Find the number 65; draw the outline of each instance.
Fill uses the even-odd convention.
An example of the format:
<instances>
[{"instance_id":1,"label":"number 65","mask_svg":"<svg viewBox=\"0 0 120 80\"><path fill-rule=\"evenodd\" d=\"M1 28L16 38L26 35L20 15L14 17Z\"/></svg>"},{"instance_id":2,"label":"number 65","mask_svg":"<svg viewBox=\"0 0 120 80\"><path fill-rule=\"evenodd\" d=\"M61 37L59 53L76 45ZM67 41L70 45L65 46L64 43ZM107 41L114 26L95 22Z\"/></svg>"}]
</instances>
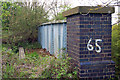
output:
<instances>
[{"instance_id":1,"label":"number 65","mask_svg":"<svg viewBox=\"0 0 120 80\"><path fill-rule=\"evenodd\" d=\"M98 44L97 42L102 41L101 39L95 39L95 43L96 47L95 50L98 54L99 53L101 52L101 48ZM92 39L91 37L89 41L88 40L87 48L90 52L91 51L94 49L93 45L92 45L89 43L93 40ZM98 46L98 51L97 49Z\"/></svg>"}]
</instances>

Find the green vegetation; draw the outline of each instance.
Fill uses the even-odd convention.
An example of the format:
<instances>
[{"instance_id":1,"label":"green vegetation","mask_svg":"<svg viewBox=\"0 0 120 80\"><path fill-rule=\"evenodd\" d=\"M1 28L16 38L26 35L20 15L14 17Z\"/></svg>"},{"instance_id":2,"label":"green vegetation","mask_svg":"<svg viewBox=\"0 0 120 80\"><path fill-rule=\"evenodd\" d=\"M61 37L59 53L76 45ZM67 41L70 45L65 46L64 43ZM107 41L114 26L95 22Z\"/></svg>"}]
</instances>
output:
<instances>
[{"instance_id":1,"label":"green vegetation","mask_svg":"<svg viewBox=\"0 0 120 80\"><path fill-rule=\"evenodd\" d=\"M49 10L47 11L45 7L45 6L48 7L48 5L43 4L39 5L37 5L41 3L33 2L32 1L31 5L26 3L18 2L10 3L12 2L0 2L2 5L2 15L0 17L2 17L2 40L4 43L11 44L16 44L16 43L24 41L33 42L37 41L38 27L43 23L51 21L49 19L48 13L50 12ZM62 16L62 12L66 10L70 9L69 5L59 5L59 12L54 12L56 15L53 16L52 20L62 20L66 18ZM55 8L56 10L58 6L57 7L55 3L51 3L54 4L53 8L50 8L50 10L55 11L57 11L53 9Z\"/></svg>"},{"instance_id":2,"label":"green vegetation","mask_svg":"<svg viewBox=\"0 0 120 80\"><path fill-rule=\"evenodd\" d=\"M115 60L116 66L115 64L116 72L116 76L117 78L120 77L120 24L118 25L114 25L112 28L112 55L114 62Z\"/></svg>"},{"instance_id":3,"label":"green vegetation","mask_svg":"<svg viewBox=\"0 0 120 80\"><path fill-rule=\"evenodd\" d=\"M26 42L21 42L14 44L2 44L2 47L11 48L14 52L18 52L19 47L23 47L25 49L39 49L37 48L41 49L42 48L40 44L41 43L36 42L32 43L29 43L27 40Z\"/></svg>"},{"instance_id":4,"label":"green vegetation","mask_svg":"<svg viewBox=\"0 0 120 80\"><path fill-rule=\"evenodd\" d=\"M70 6L72 5L61 5L60 7L62 8L61 12L58 12L57 15L52 16L54 17L53 20L65 20L67 18L63 16L62 13L63 12L72 8Z\"/></svg>"},{"instance_id":5,"label":"green vegetation","mask_svg":"<svg viewBox=\"0 0 120 80\"><path fill-rule=\"evenodd\" d=\"M30 49L41 48L41 47L38 42L37 44L38 34L38 28L41 24L49 21L48 16L49 11L48 9L47 11L45 6L49 7L45 4L37 5L41 3L33 2L30 4L25 3L21 2L13 2L15 3L7 2L0 2L0 3L2 6L2 15L0 15L1 18L2 16L2 38L3 48L4 46L10 48L15 52L19 51L18 50L18 47L22 46L23 47L26 49ZM52 20L59 20L64 19L62 15L62 12L65 10L71 8L66 5L60 5L59 8L60 10L56 16L57 17L53 17L54 19ZM57 7L54 2L53 1L54 6L50 6L53 7L55 7L55 5L57 9ZM54 11L54 8L51 9Z\"/></svg>"},{"instance_id":6,"label":"green vegetation","mask_svg":"<svg viewBox=\"0 0 120 80\"><path fill-rule=\"evenodd\" d=\"M57 59L51 56L45 55L47 56L42 57L42 55L38 54L35 52L34 52L30 54L26 54L26 55L25 59L23 59L19 60L18 53L17 54L12 51L11 49L4 48L2 49L3 63L2 61L3 67L3 78L21 78L19 77L26 78L24 77L31 78L77 78L77 71L73 69L73 71L71 71L71 68L69 62L70 58L66 56L66 58L59 58Z\"/></svg>"},{"instance_id":7,"label":"green vegetation","mask_svg":"<svg viewBox=\"0 0 120 80\"><path fill-rule=\"evenodd\" d=\"M113 55L118 55L119 52L120 54L120 24L118 25L114 25L112 28L112 51L114 52L111 52L115 54Z\"/></svg>"},{"instance_id":8,"label":"green vegetation","mask_svg":"<svg viewBox=\"0 0 120 80\"><path fill-rule=\"evenodd\" d=\"M41 48L40 44L37 41L37 31L38 26L45 22L47 22L49 21L48 16L48 12L50 11L46 11L45 5L36 6L36 3L33 2L31 6L21 2L12 3L8 2L0 2L0 6L2 3L2 15L0 15L1 18L2 16L2 40L3 42L2 47L3 45L2 52L2 60L3 58L2 64L3 74L3 78L17 78L21 77L36 78L77 78L77 71L74 67L74 69L72 69L69 62L70 58L68 56L64 56L61 58L57 58L57 59L52 56L49 56L47 55L43 57L43 56L35 52L34 52L30 54L26 53L25 58L26 59L23 59L19 60L18 52L18 48L21 47L22 47L25 49L32 49ZM112 28L112 57L116 64L115 69L116 67L116 80L119 76L120 78L120 24L118 25L114 25ZM62 20L66 18L62 16L62 12L66 10L70 9L70 6L62 5L60 5L61 11L59 12L54 12L55 15L53 15L53 20ZM56 8L57 9L56 4L54 4ZM56 10L52 10L55 11L57 11Z\"/></svg>"},{"instance_id":9,"label":"green vegetation","mask_svg":"<svg viewBox=\"0 0 120 80\"><path fill-rule=\"evenodd\" d=\"M2 15L3 31L3 42L6 42L10 44L14 44L19 42L20 41L26 41L33 42L37 41L37 33L38 29L37 29L39 25L41 25L43 23L48 21L47 16L47 15L44 8L41 6L36 6L36 4L35 3L31 3L33 4L30 8L30 4L28 7L27 4L21 3L15 3L3 2L2 5L3 3L3 7L2 11L3 11Z\"/></svg>"},{"instance_id":10,"label":"green vegetation","mask_svg":"<svg viewBox=\"0 0 120 80\"><path fill-rule=\"evenodd\" d=\"M28 53L27 54L27 50L30 52L30 50L35 49L41 49L41 46L37 41L38 28L41 24L49 21L48 16L49 18L48 14L52 8L53 12L54 10L55 12L54 7L58 7L55 2L52 2L50 7L45 3L41 4L43 3L32 2L30 5L30 3L16 2L13 3L9 2L0 2L0 5L2 5L2 15L0 15L0 16L2 19L2 44L2 60L3 58L2 64L3 74L3 78L17 78L21 77L34 78L46 78L44 77L53 78L59 78L63 77L65 78L76 77L77 72L75 71L69 71L71 67L70 66L69 62L69 58L64 56L65 57L56 59L55 57L46 55L46 56L41 55L36 52ZM64 19L64 18L61 11L62 11L69 8L68 7L63 5L58 8L62 10L58 12L57 13L56 17L52 17L55 18L52 20L59 20ZM19 47L23 47L26 50L25 59L23 59L19 60L18 51ZM49 9L47 11L47 8L51 8ZM54 6L51 5L55 4L54 5ZM39 4L41 5L38 5Z\"/></svg>"}]
</instances>

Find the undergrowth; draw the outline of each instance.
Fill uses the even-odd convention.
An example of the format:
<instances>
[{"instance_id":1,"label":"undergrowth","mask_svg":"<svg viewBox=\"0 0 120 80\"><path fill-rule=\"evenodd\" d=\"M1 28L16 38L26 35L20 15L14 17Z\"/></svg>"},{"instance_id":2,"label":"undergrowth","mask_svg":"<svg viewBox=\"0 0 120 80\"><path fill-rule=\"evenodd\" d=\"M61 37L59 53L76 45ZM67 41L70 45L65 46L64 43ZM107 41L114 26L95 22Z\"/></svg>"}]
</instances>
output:
<instances>
[{"instance_id":1,"label":"undergrowth","mask_svg":"<svg viewBox=\"0 0 120 80\"><path fill-rule=\"evenodd\" d=\"M8 49L4 47L2 50L3 61L2 63L3 69L2 67L3 73L3 78L77 78L77 71L74 67L73 71L71 71L71 67L69 62L70 58L67 56L65 57L64 55L62 58L58 58L56 59L55 57L46 55L46 56L43 57L42 55L38 54L35 52L34 52L30 54L26 54L24 59L19 59L18 53L14 53L16 52L12 51L12 49Z\"/></svg>"}]
</instances>

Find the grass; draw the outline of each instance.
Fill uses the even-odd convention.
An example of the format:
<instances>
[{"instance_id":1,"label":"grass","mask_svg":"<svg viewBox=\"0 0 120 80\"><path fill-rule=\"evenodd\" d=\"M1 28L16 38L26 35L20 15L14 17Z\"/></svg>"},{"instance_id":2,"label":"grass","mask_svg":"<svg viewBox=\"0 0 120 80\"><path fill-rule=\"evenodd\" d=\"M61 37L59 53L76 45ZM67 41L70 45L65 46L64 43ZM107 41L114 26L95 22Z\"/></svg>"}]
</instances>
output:
<instances>
[{"instance_id":1,"label":"grass","mask_svg":"<svg viewBox=\"0 0 120 80\"><path fill-rule=\"evenodd\" d=\"M30 54L26 54L24 59L19 60L19 58L18 53L14 53L11 49L3 48L2 52L3 60L2 64L3 66L3 78L72 78L70 77L75 78L77 78L77 71L75 70L71 72L69 71L71 68L69 62L70 58L68 57L64 58L60 58L56 59L55 57L46 55L46 56L43 57L41 54L36 54L38 53L34 52Z\"/></svg>"}]
</instances>

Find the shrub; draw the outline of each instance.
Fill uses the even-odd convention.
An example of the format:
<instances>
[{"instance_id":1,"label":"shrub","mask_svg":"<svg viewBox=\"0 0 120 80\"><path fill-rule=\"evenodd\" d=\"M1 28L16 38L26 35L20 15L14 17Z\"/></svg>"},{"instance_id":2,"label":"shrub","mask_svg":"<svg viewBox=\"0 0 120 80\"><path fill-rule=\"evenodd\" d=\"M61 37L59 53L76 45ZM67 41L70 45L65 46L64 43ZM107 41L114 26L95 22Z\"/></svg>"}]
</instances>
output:
<instances>
[{"instance_id":1,"label":"shrub","mask_svg":"<svg viewBox=\"0 0 120 80\"><path fill-rule=\"evenodd\" d=\"M18 51L19 47L23 47L25 49L33 49L40 48L41 50L41 46L40 43L36 42L32 43L30 43L26 41L27 42L21 42L14 44L2 44L3 47L10 48L14 51L13 52L17 53L19 50Z\"/></svg>"},{"instance_id":2,"label":"shrub","mask_svg":"<svg viewBox=\"0 0 120 80\"><path fill-rule=\"evenodd\" d=\"M120 62L119 64L120 60L120 24L118 25L114 25L112 28L112 55L113 59L115 62L116 78L115 77L116 80L119 79L120 75Z\"/></svg>"},{"instance_id":3,"label":"shrub","mask_svg":"<svg viewBox=\"0 0 120 80\"><path fill-rule=\"evenodd\" d=\"M14 53L12 50L12 49L3 48L2 53L3 59L2 63L3 69L3 78L16 78L20 77L25 78L25 77L30 78L76 78L77 76L77 72L78 71L74 70L70 72L69 70L71 69L69 61L71 59L67 56L66 58L65 56L61 58L57 58L57 60L55 57L46 55L46 56L43 57L42 55L38 54L35 52L34 52L30 54L26 54L25 59L23 59L19 60L19 58L18 53Z\"/></svg>"},{"instance_id":4,"label":"shrub","mask_svg":"<svg viewBox=\"0 0 120 80\"><path fill-rule=\"evenodd\" d=\"M68 54L66 58L58 58L54 60L51 60L50 65L50 67L45 69L45 72L44 70L41 77L44 78L77 78L77 69L76 71L74 67L74 70L71 72L69 71L71 68L69 61L71 58L68 57Z\"/></svg>"}]
</instances>

